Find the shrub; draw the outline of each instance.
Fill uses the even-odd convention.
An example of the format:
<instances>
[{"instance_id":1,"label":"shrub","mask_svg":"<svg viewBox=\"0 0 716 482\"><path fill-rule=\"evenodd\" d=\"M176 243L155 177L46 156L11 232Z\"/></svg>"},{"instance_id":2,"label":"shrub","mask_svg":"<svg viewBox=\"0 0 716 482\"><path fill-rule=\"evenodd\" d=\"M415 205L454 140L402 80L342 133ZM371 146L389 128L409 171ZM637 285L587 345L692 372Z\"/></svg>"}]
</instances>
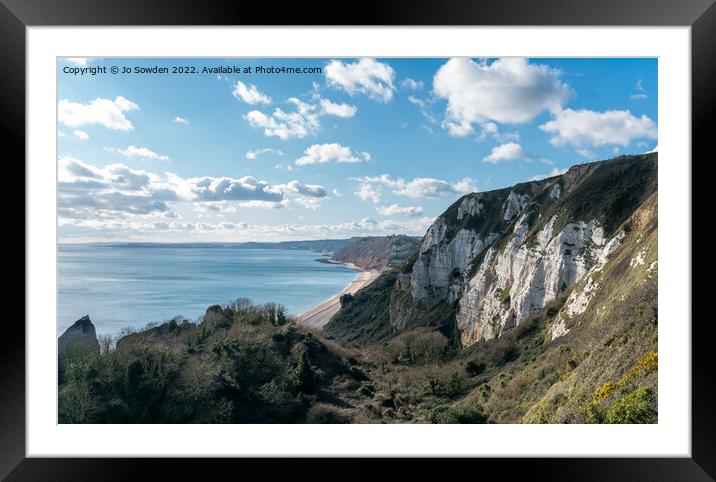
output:
<instances>
[{"instance_id":1,"label":"shrub","mask_svg":"<svg viewBox=\"0 0 716 482\"><path fill-rule=\"evenodd\" d=\"M616 390L619 388L619 384L611 381L608 381L596 390L594 394L594 400L598 402L605 400L611 396L614 392Z\"/></svg>"},{"instance_id":2,"label":"shrub","mask_svg":"<svg viewBox=\"0 0 716 482\"><path fill-rule=\"evenodd\" d=\"M466 390L466 385L465 378L456 370L449 371L440 367L435 367L426 374L425 387L425 391L432 395L452 399L464 394Z\"/></svg>"},{"instance_id":3,"label":"shrub","mask_svg":"<svg viewBox=\"0 0 716 482\"><path fill-rule=\"evenodd\" d=\"M368 418L375 419L379 419L383 417L382 411L375 404L369 403L362 407L365 414Z\"/></svg>"},{"instance_id":4,"label":"shrub","mask_svg":"<svg viewBox=\"0 0 716 482\"><path fill-rule=\"evenodd\" d=\"M640 358L640 359L636 364L634 370L640 373L649 373L656 370L658 367L658 352L654 351L650 351Z\"/></svg>"},{"instance_id":5,"label":"shrub","mask_svg":"<svg viewBox=\"0 0 716 482\"><path fill-rule=\"evenodd\" d=\"M543 399L536 404L531 411L529 419L526 419L527 423L536 424L546 424L550 422L550 416L551 412L550 408Z\"/></svg>"},{"instance_id":6,"label":"shrub","mask_svg":"<svg viewBox=\"0 0 716 482\"><path fill-rule=\"evenodd\" d=\"M316 380L316 375L308 357L308 352L304 350L301 354L292 374L293 384L298 391L309 394L314 392Z\"/></svg>"},{"instance_id":7,"label":"shrub","mask_svg":"<svg viewBox=\"0 0 716 482\"><path fill-rule=\"evenodd\" d=\"M582 407L584 414L586 423L593 424L599 424L604 423L604 416L602 412L599 407L599 404L595 402L586 402Z\"/></svg>"},{"instance_id":8,"label":"shrub","mask_svg":"<svg viewBox=\"0 0 716 482\"><path fill-rule=\"evenodd\" d=\"M394 363L417 364L438 362L444 360L449 344L447 338L441 333L437 331L420 331L416 332L410 332L399 336L388 342L384 349L390 361Z\"/></svg>"},{"instance_id":9,"label":"shrub","mask_svg":"<svg viewBox=\"0 0 716 482\"><path fill-rule=\"evenodd\" d=\"M510 362L516 360L519 356L519 352L517 348L513 346L508 346L500 353L496 356L495 363L496 367L501 367Z\"/></svg>"},{"instance_id":10,"label":"shrub","mask_svg":"<svg viewBox=\"0 0 716 482\"><path fill-rule=\"evenodd\" d=\"M58 393L58 417L59 423L91 423L90 414L96 407L96 403L92 396L86 383L73 382L60 387Z\"/></svg>"},{"instance_id":11,"label":"shrub","mask_svg":"<svg viewBox=\"0 0 716 482\"><path fill-rule=\"evenodd\" d=\"M321 404L316 404L312 406L307 415L306 422L308 423L331 424L347 424L352 422L352 418L348 415L337 409L329 405Z\"/></svg>"},{"instance_id":12,"label":"shrub","mask_svg":"<svg viewBox=\"0 0 716 482\"><path fill-rule=\"evenodd\" d=\"M444 335L436 331L424 333L417 333L412 341L410 348L411 357L415 362L422 363L441 361L444 357L448 346L448 340Z\"/></svg>"},{"instance_id":13,"label":"shrub","mask_svg":"<svg viewBox=\"0 0 716 482\"><path fill-rule=\"evenodd\" d=\"M657 423L657 413L655 399L651 390L645 387L640 387L612 403L606 413L605 422L611 424L646 424Z\"/></svg>"},{"instance_id":14,"label":"shrub","mask_svg":"<svg viewBox=\"0 0 716 482\"><path fill-rule=\"evenodd\" d=\"M479 375L485 371L486 365L483 363L478 363L472 360L467 363L465 367L465 371L471 376L475 376Z\"/></svg>"},{"instance_id":15,"label":"shrub","mask_svg":"<svg viewBox=\"0 0 716 482\"><path fill-rule=\"evenodd\" d=\"M599 402L607 399L618 390L624 387L638 375L650 373L658 368L658 353L655 351L650 351L641 357L633 367L616 382L608 381L594 392L594 400Z\"/></svg>"},{"instance_id":16,"label":"shrub","mask_svg":"<svg viewBox=\"0 0 716 482\"><path fill-rule=\"evenodd\" d=\"M372 385L361 385L358 390L358 393L364 396L372 398L374 395L374 389Z\"/></svg>"},{"instance_id":17,"label":"shrub","mask_svg":"<svg viewBox=\"0 0 716 482\"><path fill-rule=\"evenodd\" d=\"M435 424L482 424L487 423L488 418L483 412L481 405L467 405L454 407L443 406L435 407L428 413L427 418L428 422Z\"/></svg>"}]
</instances>

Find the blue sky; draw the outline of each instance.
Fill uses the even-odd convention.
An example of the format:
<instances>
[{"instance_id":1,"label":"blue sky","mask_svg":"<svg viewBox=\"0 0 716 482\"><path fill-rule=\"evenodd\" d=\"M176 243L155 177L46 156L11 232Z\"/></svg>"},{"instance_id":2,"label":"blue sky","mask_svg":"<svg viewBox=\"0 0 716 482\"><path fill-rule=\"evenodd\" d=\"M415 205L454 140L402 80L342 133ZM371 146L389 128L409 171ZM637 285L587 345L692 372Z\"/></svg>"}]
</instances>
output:
<instances>
[{"instance_id":1,"label":"blue sky","mask_svg":"<svg viewBox=\"0 0 716 482\"><path fill-rule=\"evenodd\" d=\"M561 173L573 164L655 149L657 142L657 59L83 59L58 59L58 201L59 236L62 242L111 241L220 241L317 239L397 233L422 235L432 220L464 193L504 188L518 182ZM312 73L255 73L255 67L318 68ZM251 67L251 72L219 74L201 69L220 66ZM121 73L123 69L169 67L170 73ZM171 74L173 66L195 68L195 74ZM91 75L92 70L103 67L108 71ZM120 68L117 75L108 70L113 66Z\"/></svg>"}]
</instances>

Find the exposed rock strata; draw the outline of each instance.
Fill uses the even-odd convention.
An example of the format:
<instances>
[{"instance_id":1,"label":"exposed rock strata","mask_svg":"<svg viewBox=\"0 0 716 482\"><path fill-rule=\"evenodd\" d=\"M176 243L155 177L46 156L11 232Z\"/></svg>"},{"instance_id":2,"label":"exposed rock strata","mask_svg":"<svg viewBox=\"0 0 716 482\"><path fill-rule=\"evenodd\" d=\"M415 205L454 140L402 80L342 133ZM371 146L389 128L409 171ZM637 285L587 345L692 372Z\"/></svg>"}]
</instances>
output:
<instances>
[{"instance_id":1,"label":"exposed rock strata","mask_svg":"<svg viewBox=\"0 0 716 482\"><path fill-rule=\"evenodd\" d=\"M596 277L591 283L579 283L602 271L618 252L626 235L622 226L657 189L657 154L625 156L606 161L574 166L563 175L517 185L511 188L463 196L434 221L427 231L416 254L398 269L389 286L383 283L380 291L367 289L362 301L363 317L371 323L361 329L366 333L395 333L421 326L439 327L446 334L454 333L464 346L498 337L527 318L538 313L555 300L566 304L566 309L557 308L549 317L548 336L557 337L569 333L569 319L589 309L590 299L600 287ZM351 323L346 312L339 312L325 330L341 337ZM645 261L644 255L636 255L630 263L639 268ZM363 335L353 333L353 339L360 340Z\"/></svg>"}]
</instances>

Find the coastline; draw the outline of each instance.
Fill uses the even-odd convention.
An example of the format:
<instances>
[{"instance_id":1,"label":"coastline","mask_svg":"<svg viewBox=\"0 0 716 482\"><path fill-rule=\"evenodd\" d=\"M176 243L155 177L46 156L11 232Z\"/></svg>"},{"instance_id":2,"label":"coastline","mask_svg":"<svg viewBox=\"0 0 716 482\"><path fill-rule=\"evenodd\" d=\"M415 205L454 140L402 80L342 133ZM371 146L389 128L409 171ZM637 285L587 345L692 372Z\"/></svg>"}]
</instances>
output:
<instances>
[{"instance_id":1,"label":"coastline","mask_svg":"<svg viewBox=\"0 0 716 482\"><path fill-rule=\"evenodd\" d=\"M345 294L353 294L369 284L379 276L380 270L365 270L352 263L344 263L327 259L319 261L327 263L343 265L358 272L357 276L342 290L331 297L308 310L298 315L296 318L298 324L312 328L320 329L340 310L340 298Z\"/></svg>"}]
</instances>

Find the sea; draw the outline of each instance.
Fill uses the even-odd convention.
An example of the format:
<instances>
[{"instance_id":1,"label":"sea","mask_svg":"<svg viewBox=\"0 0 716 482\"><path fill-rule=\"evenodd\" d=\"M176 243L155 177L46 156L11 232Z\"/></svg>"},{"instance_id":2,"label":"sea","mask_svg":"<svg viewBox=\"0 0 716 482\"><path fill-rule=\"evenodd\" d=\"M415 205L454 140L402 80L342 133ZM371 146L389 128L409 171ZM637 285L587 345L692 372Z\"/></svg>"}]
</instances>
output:
<instances>
[{"instance_id":1,"label":"sea","mask_svg":"<svg viewBox=\"0 0 716 482\"><path fill-rule=\"evenodd\" d=\"M239 297L251 299L255 303L273 302L284 305L290 314L299 314L329 298L347 286L356 276L356 271L339 264L324 263L318 260L328 258L329 254L297 249L248 248L237 244L143 244L63 244L58 246L58 335L84 315L89 315L99 335L116 335L124 328L140 329L151 323L161 323L179 315L190 321L198 321L210 305L227 303Z\"/></svg>"}]
</instances>

